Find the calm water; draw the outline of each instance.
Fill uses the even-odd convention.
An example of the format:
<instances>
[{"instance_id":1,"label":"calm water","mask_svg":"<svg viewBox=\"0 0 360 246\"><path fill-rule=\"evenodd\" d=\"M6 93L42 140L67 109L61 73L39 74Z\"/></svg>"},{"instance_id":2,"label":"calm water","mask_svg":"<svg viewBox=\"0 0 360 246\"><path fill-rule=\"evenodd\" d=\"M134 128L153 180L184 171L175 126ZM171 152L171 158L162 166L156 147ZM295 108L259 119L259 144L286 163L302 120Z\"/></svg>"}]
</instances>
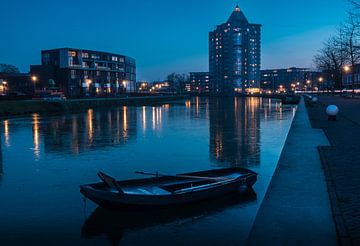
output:
<instances>
[{"instance_id":1,"label":"calm water","mask_svg":"<svg viewBox=\"0 0 360 246\"><path fill-rule=\"evenodd\" d=\"M5 120L1 120L0 181L0 245L28 244L83 245L142 245L161 244L184 245L188 244L213 245L224 245L243 244L246 239L274 171L296 109L289 107L282 108L278 101L258 98L212 100L204 98L194 98L189 101L163 105L158 107L121 107L98 111L89 109L86 113L55 116L34 115L29 117ZM84 200L79 191L79 184L98 182L96 174L98 170L102 170L120 179L140 177L133 172L140 171L171 173L189 172L229 166L241 166L253 169L259 173L258 181L254 187L254 191L205 202L175 210L161 210L150 213L142 212L116 212L98 208L94 203Z\"/></svg>"}]
</instances>

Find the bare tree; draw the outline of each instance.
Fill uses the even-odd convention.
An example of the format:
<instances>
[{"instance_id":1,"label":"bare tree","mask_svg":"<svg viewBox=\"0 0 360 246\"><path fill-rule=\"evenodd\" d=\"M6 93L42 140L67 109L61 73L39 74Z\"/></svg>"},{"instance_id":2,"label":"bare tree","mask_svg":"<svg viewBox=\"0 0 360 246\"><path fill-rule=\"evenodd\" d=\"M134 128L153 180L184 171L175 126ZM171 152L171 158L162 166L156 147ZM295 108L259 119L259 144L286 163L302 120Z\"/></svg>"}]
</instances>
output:
<instances>
[{"instance_id":1,"label":"bare tree","mask_svg":"<svg viewBox=\"0 0 360 246\"><path fill-rule=\"evenodd\" d=\"M19 69L15 66L7 64L0 64L0 72L5 73L19 73Z\"/></svg>"},{"instance_id":2,"label":"bare tree","mask_svg":"<svg viewBox=\"0 0 360 246\"><path fill-rule=\"evenodd\" d=\"M344 36L343 43L347 60L347 61L351 66L352 83L353 97L355 93L355 83L356 65L360 63L360 44L359 40L360 36L360 26L359 15L356 14L352 12L349 12L347 21L343 24L344 30Z\"/></svg>"},{"instance_id":3,"label":"bare tree","mask_svg":"<svg viewBox=\"0 0 360 246\"><path fill-rule=\"evenodd\" d=\"M329 38L324 44L323 48L318 51L314 58L314 62L318 69L325 71L331 74L334 81L334 88L339 90L342 86L342 69L346 61L346 55L344 47L343 42L344 37L342 28L340 28L336 36Z\"/></svg>"},{"instance_id":4,"label":"bare tree","mask_svg":"<svg viewBox=\"0 0 360 246\"><path fill-rule=\"evenodd\" d=\"M189 77L187 74L183 74L173 73L167 76L167 80L170 84L172 92L179 92L181 93L185 91L185 86L188 81L189 81Z\"/></svg>"},{"instance_id":5,"label":"bare tree","mask_svg":"<svg viewBox=\"0 0 360 246\"><path fill-rule=\"evenodd\" d=\"M355 0L350 0L349 2L352 4L354 9L360 9L360 2Z\"/></svg>"}]
</instances>

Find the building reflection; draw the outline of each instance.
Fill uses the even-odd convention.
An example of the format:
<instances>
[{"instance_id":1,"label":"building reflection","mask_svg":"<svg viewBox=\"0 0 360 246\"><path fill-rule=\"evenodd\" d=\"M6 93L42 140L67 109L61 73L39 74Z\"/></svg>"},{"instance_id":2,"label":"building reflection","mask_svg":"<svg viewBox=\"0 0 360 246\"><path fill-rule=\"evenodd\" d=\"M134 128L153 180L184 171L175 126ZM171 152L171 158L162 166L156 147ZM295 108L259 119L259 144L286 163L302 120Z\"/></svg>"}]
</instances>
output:
<instances>
[{"instance_id":1,"label":"building reflection","mask_svg":"<svg viewBox=\"0 0 360 246\"><path fill-rule=\"evenodd\" d=\"M33 147L35 159L39 159L40 157L40 148L39 131L40 125L39 120L39 116L38 114L34 114L32 117L32 121L33 139Z\"/></svg>"},{"instance_id":2,"label":"building reflection","mask_svg":"<svg viewBox=\"0 0 360 246\"><path fill-rule=\"evenodd\" d=\"M145 134L147 127L146 128L147 121L146 108L144 105L142 108L141 120L142 124L142 129Z\"/></svg>"},{"instance_id":3,"label":"building reflection","mask_svg":"<svg viewBox=\"0 0 360 246\"><path fill-rule=\"evenodd\" d=\"M122 107L114 109L98 111L90 109L84 114L77 114L70 117L66 116L50 118L48 123L44 125L44 129L42 129L44 138L44 150L46 153L53 152L78 154L82 152L94 149L108 147L126 143L134 137L137 133L137 108Z\"/></svg>"},{"instance_id":4,"label":"building reflection","mask_svg":"<svg viewBox=\"0 0 360 246\"><path fill-rule=\"evenodd\" d=\"M259 164L260 162L260 104L261 106L260 98L233 98L215 98L210 101L209 109L210 127L210 156L221 163L224 163L236 166Z\"/></svg>"},{"instance_id":5,"label":"building reflection","mask_svg":"<svg viewBox=\"0 0 360 246\"><path fill-rule=\"evenodd\" d=\"M4 120L3 125L4 123L4 137L5 145L8 147L10 147L10 143L9 130L9 122L8 120Z\"/></svg>"}]
</instances>

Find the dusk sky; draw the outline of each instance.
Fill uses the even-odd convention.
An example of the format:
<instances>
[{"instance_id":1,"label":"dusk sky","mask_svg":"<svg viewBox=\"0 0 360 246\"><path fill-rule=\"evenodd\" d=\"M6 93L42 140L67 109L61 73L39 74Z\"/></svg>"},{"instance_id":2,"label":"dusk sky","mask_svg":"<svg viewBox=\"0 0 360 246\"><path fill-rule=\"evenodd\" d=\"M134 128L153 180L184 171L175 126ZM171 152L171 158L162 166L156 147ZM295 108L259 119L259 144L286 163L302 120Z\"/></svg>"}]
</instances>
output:
<instances>
[{"instance_id":1,"label":"dusk sky","mask_svg":"<svg viewBox=\"0 0 360 246\"><path fill-rule=\"evenodd\" d=\"M175 72L208 71L208 33L214 26L227 20L237 3L251 23L263 24L262 35L262 69L294 66L311 67L313 54L321 47L322 42L328 38L345 18L348 7L347 0L247 0L239 1L209 0L205 1L187 0L157 0L145 1L123 0L64 0L60 1L38 0L0 0L1 17L0 62L18 66L22 72L29 72L29 64L40 64L40 50L67 47L89 49L117 53L131 56L137 60L137 80L157 80L164 79L168 73Z\"/></svg>"}]
</instances>

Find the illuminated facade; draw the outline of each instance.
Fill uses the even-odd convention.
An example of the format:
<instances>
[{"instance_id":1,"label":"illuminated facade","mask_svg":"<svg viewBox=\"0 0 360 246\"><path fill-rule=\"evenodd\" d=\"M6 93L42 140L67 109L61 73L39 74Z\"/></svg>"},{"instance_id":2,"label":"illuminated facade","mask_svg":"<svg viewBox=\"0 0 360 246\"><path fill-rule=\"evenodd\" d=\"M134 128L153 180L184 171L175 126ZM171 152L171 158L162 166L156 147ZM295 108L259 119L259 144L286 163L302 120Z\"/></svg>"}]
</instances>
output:
<instances>
[{"instance_id":1,"label":"illuminated facade","mask_svg":"<svg viewBox=\"0 0 360 246\"><path fill-rule=\"evenodd\" d=\"M353 82L353 77L352 70L353 72L353 68L351 65L348 69L348 71L343 71L342 83L343 87L347 88L348 89L352 88L353 84L356 89L360 88L360 64L356 64L354 74L354 79L355 79L354 83Z\"/></svg>"},{"instance_id":2,"label":"illuminated facade","mask_svg":"<svg viewBox=\"0 0 360 246\"><path fill-rule=\"evenodd\" d=\"M208 93L210 89L209 88L210 84L209 86L210 77L209 72L190 72L190 83L188 87L187 86L187 91L189 92L204 93Z\"/></svg>"},{"instance_id":3,"label":"illuminated facade","mask_svg":"<svg viewBox=\"0 0 360 246\"><path fill-rule=\"evenodd\" d=\"M29 74L25 73L0 73L0 93L2 94L17 93L22 93L28 95L32 94L33 92L33 85Z\"/></svg>"},{"instance_id":4,"label":"illuminated facade","mask_svg":"<svg viewBox=\"0 0 360 246\"><path fill-rule=\"evenodd\" d=\"M122 55L96 51L66 48L60 48L62 49L46 50L42 51L42 65L38 66L31 66L31 75L38 76L39 82L36 89L42 89L47 86L49 80L53 80L55 84L68 97L97 96L118 94L131 92L135 92L136 74L136 61L132 58Z\"/></svg>"},{"instance_id":5,"label":"illuminated facade","mask_svg":"<svg viewBox=\"0 0 360 246\"><path fill-rule=\"evenodd\" d=\"M322 75L322 72L313 71L309 70L311 69L291 67L293 68L281 69L275 69L261 70L261 89L265 90L269 90L276 91L282 88L286 91L307 89L318 86L319 79Z\"/></svg>"},{"instance_id":6,"label":"illuminated facade","mask_svg":"<svg viewBox=\"0 0 360 246\"><path fill-rule=\"evenodd\" d=\"M209 33L209 66L211 79L210 82L210 89L213 94L222 94L245 93L246 89L251 88L260 88L261 45L261 25L257 24L250 24L238 5L235 9L226 23L217 26L215 30Z\"/></svg>"}]
</instances>

